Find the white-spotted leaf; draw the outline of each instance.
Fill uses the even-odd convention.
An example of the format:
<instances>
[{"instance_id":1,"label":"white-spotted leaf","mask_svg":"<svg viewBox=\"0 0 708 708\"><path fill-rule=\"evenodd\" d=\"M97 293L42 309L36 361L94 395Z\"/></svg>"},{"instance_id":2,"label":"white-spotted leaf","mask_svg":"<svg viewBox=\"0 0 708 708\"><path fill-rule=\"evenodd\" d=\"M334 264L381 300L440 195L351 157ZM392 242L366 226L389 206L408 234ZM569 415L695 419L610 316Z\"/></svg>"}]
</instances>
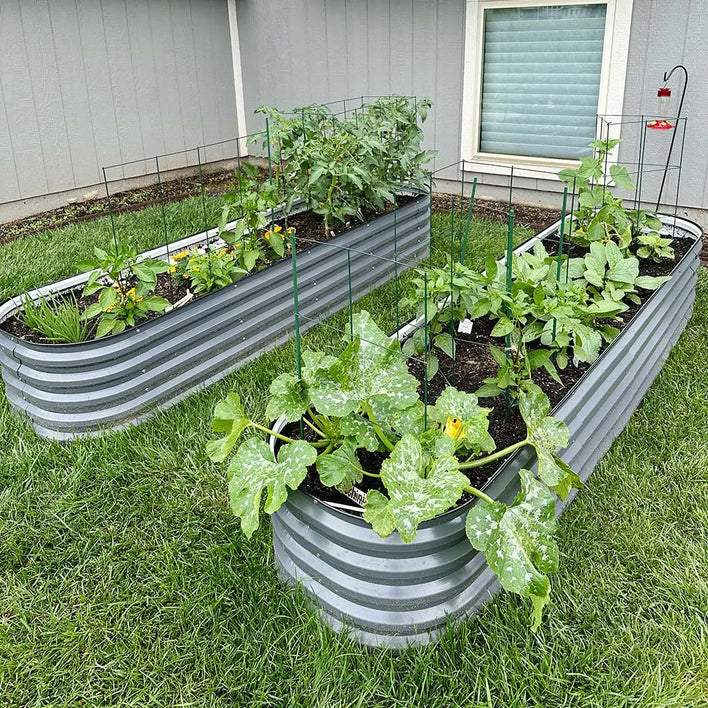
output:
<instances>
[{"instance_id":1,"label":"white-spotted leaf","mask_svg":"<svg viewBox=\"0 0 708 708\"><path fill-rule=\"evenodd\" d=\"M555 525L555 500L547 488L535 478L531 472L523 469L519 471L521 490L510 507L499 501L487 502L482 500L475 504L468 514L466 522L466 532L472 547L485 553L488 565L497 576L504 589L532 599L534 607L533 630L540 624L542 609L549 599L550 583L546 574L554 572L558 569L558 548L553 536Z\"/></svg>"},{"instance_id":2,"label":"white-spotted leaf","mask_svg":"<svg viewBox=\"0 0 708 708\"><path fill-rule=\"evenodd\" d=\"M228 469L230 505L234 514L240 518L243 531L249 539L259 525L259 514L262 491L267 489L265 511L270 514L278 510L287 497L288 489L296 489L304 480L309 466L315 463L318 453L309 443L300 440L283 445L280 449L276 461L268 444L259 438L250 438L240 446Z\"/></svg>"},{"instance_id":3,"label":"white-spotted leaf","mask_svg":"<svg viewBox=\"0 0 708 708\"><path fill-rule=\"evenodd\" d=\"M411 542L415 537L419 524L436 516L452 507L460 497L464 489L469 483L467 477L459 471L459 464L456 458L451 455L445 455L437 458L429 469L425 468L426 456L420 443L413 435L404 435L382 465L381 476L389 495L387 510L383 509L382 499L375 495L375 512L377 518L393 518L395 526L404 542ZM368 518L375 513L367 499Z\"/></svg>"}]
</instances>

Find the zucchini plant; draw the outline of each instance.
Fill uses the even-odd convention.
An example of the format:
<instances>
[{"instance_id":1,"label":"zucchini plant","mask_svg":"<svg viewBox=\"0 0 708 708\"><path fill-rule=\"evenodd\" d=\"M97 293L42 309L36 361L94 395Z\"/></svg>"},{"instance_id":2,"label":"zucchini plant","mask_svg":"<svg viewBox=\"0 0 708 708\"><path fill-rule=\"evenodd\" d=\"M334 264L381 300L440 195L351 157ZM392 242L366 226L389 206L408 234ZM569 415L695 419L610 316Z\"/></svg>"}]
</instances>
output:
<instances>
[{"instance_id":1,"label":"zucchini plant","mask_svg":"<svg viewBox=\"0 0 708 708\"><path fill-rule=\"evenodd\" d=\"M223 436L206 444L210 458L220 463L231 457L228 467L230 503L248 537L259 527L260 500L265 491L265 511L271 515L286 501L288 490L300 487L311 468L323 485L347 491L366 478L375 478L383 490L371 489L366 495L363 517L382 538L397 531L404 542L412 542L420 524L456 506L466 493L479 499L467 516L466 528L470 543L484 554L503 587L533 600L533 628L537 627L550 596L549 574L558 568L558 550L554 539L555 495L564 500L572 488L581 486L578 476L557 456L557 448L568 445L568 430L564 423L551 417L549 400L537 386L527 380L520 388L519 405L527 430L525 438L499 451L488 431L488 409L479 406L476 396L448 386L427 410L418 395L416 379L409 373L397 339L385 335L366 311L353 317L353 336L338 357L314 351L304 352L301 378L283 373L272 382L266 417L293 422L303 420L305 440L249 418L237 394L231 393L215 407L214 429ZM537 476L526 470L520 472L521 491L511 506L495 500L471 484L465 472L497 460L526 445L534 448L538 461ZM362 464L358 451L382 452L384 458L378 469ZM278 441L276 452L259 436L241 437L248 431L265 433Z\"/></svg>"}]
</instances>

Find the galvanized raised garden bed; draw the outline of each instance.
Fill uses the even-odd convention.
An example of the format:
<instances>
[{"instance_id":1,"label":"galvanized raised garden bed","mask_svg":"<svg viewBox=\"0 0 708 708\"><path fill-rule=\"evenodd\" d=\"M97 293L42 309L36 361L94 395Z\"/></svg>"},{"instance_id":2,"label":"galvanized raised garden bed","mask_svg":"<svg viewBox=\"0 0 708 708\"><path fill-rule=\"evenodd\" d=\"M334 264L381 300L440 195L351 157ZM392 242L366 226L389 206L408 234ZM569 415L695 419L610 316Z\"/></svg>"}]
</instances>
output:
<instances>
[{"instance_id":1,"label":"galvanized raised garden bed","mask_svg":"<svg viewBox=\"0 0 708 708\"><path fill-rule=\"evenodd\" d=\"M297 490L273 517L275 555L282 577L289 582L301 582L310 596L314 598L324 619L336 630L346 626L362 644L396 649L433 640L449 621L475 613L498 588L497 580L487 565L483 554L474 550L465 536L465 517L473 501L421 525L414 541L404 545L397 533L382 540L360 517L331 507ZM701 229L691 222L676 219L681 234L695 243L675 268L671 280L655 291L619 337L612 343L555 410L554 416L568 423L571 441L561 456L585 481L639 404L686 325L692 311L701 247ZM510 505L519 491L518 469L533 468L535 460L530 448L524 448L511 458L484 490L492 497ZM556 229L554 225L518 249L525 250ZM573 497L557 505L558 515Z\"/></svg>"},{"instance_id":2,"label":"galvanized raised garden bed","mask_svg":"<svg viewBox=\"0 0 708 708\"><path fill-rule=\"evenodd\" d=\"M291 337L293 326L293 297L290 259L282 260L230 286L120 334L78 344L38 344L26 342L0 330L0 360L6 395L14 411L26 415L39 435L59 441L139 422L160 408L171 406L185 396L221 378L245 362ZM351 249L351 289L357 298L388 281L393 275L386 258L393 258L395 248L398 260L414 263L428 256L430 224L430 194L424 194L399 207L395 215L391 212L354 228L324 244L316 245L297 256L303 331L319 319L346 306L349 298L347 249ZM29 293L33 297L70 290L85 284L89 274L81 274ZM194 246L214 234L206 232L170 245L170 252ZM22 304L18 297L0 305L0 322L13 315ZM167 248L158 248L145 255L165 258Z\"/></svg>"}]
</instances>

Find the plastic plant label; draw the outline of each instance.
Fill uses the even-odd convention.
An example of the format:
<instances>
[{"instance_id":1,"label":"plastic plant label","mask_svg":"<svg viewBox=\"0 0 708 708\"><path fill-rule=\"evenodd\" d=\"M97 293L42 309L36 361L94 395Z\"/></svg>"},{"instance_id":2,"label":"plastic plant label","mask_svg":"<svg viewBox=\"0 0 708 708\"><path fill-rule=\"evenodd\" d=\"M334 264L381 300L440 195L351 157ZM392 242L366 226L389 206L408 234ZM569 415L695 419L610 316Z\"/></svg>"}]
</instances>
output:
<instances>
[{"instance_id":1,"label":"plastic plant label","mask_svg":"<svg viewBox=\"0 0 708 708\"><path fill-rule=\"evenodd\" d=\"M348 498L359 506L363 508L366 501L366 493L355 486L350 490L345 492L340 492Z\"/></svg>"},{"instance_id":2,"label":"plastic plant label","mask_svg":"<svg viewBox=\"0 0 708 708\"><path fill-rule=\"evenodd\" d=\"M468 318L466 318L460 322L458 326L458 332L465 334L471 334L473 326L473 322Z\"/></svg>"}]
</instances>

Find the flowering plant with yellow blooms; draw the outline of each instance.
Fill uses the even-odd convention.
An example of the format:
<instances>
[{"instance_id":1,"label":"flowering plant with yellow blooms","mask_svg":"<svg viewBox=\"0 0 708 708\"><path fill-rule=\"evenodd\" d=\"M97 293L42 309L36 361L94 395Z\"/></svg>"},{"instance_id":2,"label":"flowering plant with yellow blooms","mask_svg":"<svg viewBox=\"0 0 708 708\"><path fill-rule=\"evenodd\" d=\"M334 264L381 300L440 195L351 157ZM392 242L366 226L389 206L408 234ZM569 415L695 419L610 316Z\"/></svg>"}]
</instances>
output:
<instances>
[{"instance_id":1,"label":"flowering plant with yellow blooms","mask_svg":"<svg viewBox=\"0 0 708 708\"><path fill-rule=\"evenodd\" d=\"M107 250L94 247L94 258L77 263L77 268L83 272L92 271L84 288L84 295L90 296L98 293L98 301L90 305L82 314L81 319L87 320L99 317L95 338L122 332L127 326L133 326L152 312L162 312L171 304L165 299L153 294L157 284L157 275L166 272L170 269L170 264L155 258L138 259L137 249L133 245L117 244Z\"/></svg>"},{"instance_id":2,"label":"flowering plant with yellow blooms","mask_svg":"<svg viewBox=\"0 0 708 708\"><path fill-rule=\"evenodd\" d=\"M221 248L212 250L194 249L173 255L174 264L170 270L176 280L185 284L196 295L202 295L227 286L235 282L246 275L247 271L239 265L238 259L234 251L226 248Z\"/></svg>"},{"instance_id":3,"label":"flowering plant with yellow blooms","mask_svg":"<svg viewBox=\"0 0 708 708\"><path fill-rule=\"evenodd\" d=\"M476 395L448 386L431 406L419 399L418 382L409 371L398 339L387 336L364 310L353 317L352 330L339 357L315 351L303 352L301 376L285 373L273 380L265 417L272 425L248 417L237 393L231 393L215 407L213 428L223 436L208 442L207 452L213 461L223 462L230 458L228 472L231 507L249 538L258 527L262 493L266 491L265 511L271 515L285 502L289 489L297 489L309 474L316 475L321 484L349 494L357 484L368 490L362 516L382 538L396 531L405 544L414 540L419 525L471 498L477 498L466 516L466 532L471 545L482 552L504 588L531 599L533 606L533 628L537 627L550 594L549 574L558 568L558 550L554 537L556 495L564 500L572 488L580 486L579 477L557 456L557 448L568 445L568 426L549 415L550 404L545 394L529 380L519 393L519 407L528 432L524 438L500 450L489 432L488 409L480 406ZM494 499L472 484L468 471L501 459L523 446L534 449L538 463L536 474L524 469L519 471L521 491L511 503ZM260 435L264 433L275 440L275 452Z\"/></svg>"}]
</instances>

